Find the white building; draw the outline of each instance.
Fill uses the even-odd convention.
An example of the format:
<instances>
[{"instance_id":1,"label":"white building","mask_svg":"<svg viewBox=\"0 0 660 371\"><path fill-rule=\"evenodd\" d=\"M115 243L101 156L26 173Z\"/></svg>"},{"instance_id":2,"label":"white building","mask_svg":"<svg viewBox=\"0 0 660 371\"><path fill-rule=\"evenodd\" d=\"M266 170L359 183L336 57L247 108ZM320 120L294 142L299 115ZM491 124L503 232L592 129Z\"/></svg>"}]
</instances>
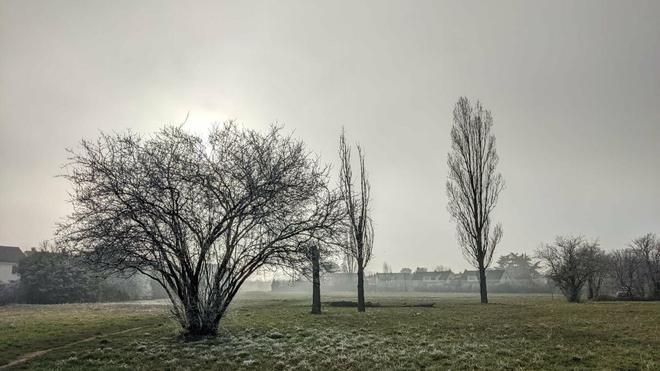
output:
<instances>
[{"instance_id":1,"label":"white building","mask_svg":"<svg viewBox=\"0 0 660 371\"><path fill-rule=\"evenodd\" d=\"M0 284L19 280L19 276L17 270L19 261L26 256L25 255L20 248L11 246L0 246Z\"/></svg>"}]
</instances>

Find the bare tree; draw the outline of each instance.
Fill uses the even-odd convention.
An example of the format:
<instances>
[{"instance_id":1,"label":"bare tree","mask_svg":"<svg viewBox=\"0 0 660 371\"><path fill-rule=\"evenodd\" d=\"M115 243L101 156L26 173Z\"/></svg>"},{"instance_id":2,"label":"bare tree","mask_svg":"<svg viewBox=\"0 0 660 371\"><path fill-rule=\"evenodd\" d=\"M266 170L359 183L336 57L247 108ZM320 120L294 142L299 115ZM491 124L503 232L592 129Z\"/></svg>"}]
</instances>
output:
<instances>
[{"instance_id":1,"label":"bare tree","mask_svg":"<svg viewBox=\"0 0 660 371\"><path fill-rule=\"evenodd\" d=\"M596 299L600 294L600 290L605 280L611 273L611 265L608 256L600 247L597 241L585 245L586 251L586 263L590 272L587 281L587 299Z\"/></svg>"},{"instance_id":2,"label":"bare tree","mask_svg":"<svg viewBox=\"0 0 660 371\"><path fill-rule=\"evenodd\" d=\"M311 313L314 314L322 314L321 303L320 283L321 267L321 253L320 248L318 244L312 243L309 247L307 255L311 263L312 284L313 290L312 308Z\"/></svg>"},{"instance_id":3,"label":"bare tree","mask_svg":"<svg viewBox=\"0 0 660 371\"><path fill-rule=\"evenodd\" d=\"M335 272L338 268L333 259L336 254L336 250L333 246L318 240L310 241L310 242L301 248L294 261L289 260L289 268L293 268L296 275L301 275L312 282L312 305L311 314L321 314L321 276L327 272Z\"/></svg>"},{"instance_id":4,"label":"bare tree","mask_svg":"<svg viewBox=\"0 0 660 371\"><path fill-rule=\"evenodd\" d=\"M634 295L643 296L644 292L641 275L640 268L642 264L638 256L633 249L627 248L629 249L614 250L611 254L612 267L617 281L621 288L626 292L627 296L632 296Z\"/></svg>"},{"instance_id":5,"label":"bare tree","mask_svg":"<svg viewBox=\"0 0 660 371\"><path fill-rule=\"evenodd\" d=\"M514 252L508 253L510 254L500 256L497 261L497 268L506 270L509 276L516 279L527 280L529 285L533 285L533 279L539 276L540 262L532 262L531 257L524 253L518 254Z\"/></svg>"},{"instance_id":6,"label":"bare tree","mask_svg":"<svg viewBox=\"0 0 660 371\"><path fill-rule=\"evenodd\" d=\"M500 224L493 227L491 217L504 183L502 176L495 171L499 160L495 146L495 137L491 133L493 122L490 112L483 107L479 101L474 105L466 98L461 96L454 109L454 123L451 131L452 149L448 156L449 175L446 187L449 200L448 210L453 220L457 221L457 239L464 256L479 272L481 303L488 303L486 279L486 270L491 263L494 251L502 236L502 229Z\"/></svg>"},{"instance_id":7,"label":"bare tree","mask_svg":"<svg viewBox=\"0 0 660 371\"><path fill-rule=\"evenodd\" d=\"M340 254L343 241L341 237L345 235L345 211L341 204L342 200L335 192L331 196L327 201L330 211L326 228L316 234L315 238L302 245L297 254L292 254L287 260L285 264L285 268L290 268L296 273L303 276L312 282L312 307L311 314L321 314L321 274L328 272L334 272L338 270L338 267L334 260Z\"/></svg>"},{"instance_id":8,"label":"bare tree","mask_svg":"<svg viewBox=\"0 0 660 371\"><path fill-rule=\"evenodd\" d=\"M555 282L569 302L579 302L582 289L592 273L592 267L589 262L592 246L597 246L597 242L588 242L582 237L563 237L561 236L556 238L554 245L549 244L542 247L537 251L538 258L542 259L547 269L547 274L549 278Z\"/></svg>"},{"instance_id":9,"label":"bare tree","mask_svg":"<svg viewBox=\"0 0 660 371\"><path fill-rule=\"evenodd\" d=\"M259 268L282 263L332 225L333 206L329 202L328 171L308 152L303 143L281 133L280 128L274 127L265 133L242 129L231 123L211 129L207 141L186 132L180 127L166 127L147 139L133 133L103 135L95 141L82 140L79 150L72 151L65 176L72 184L71 200L74 211L59 228L60 241L89 259L101 269L123 273L140 272L152 278L162 285L173 304L173 313L189 335L211 335L217 332L218 324L241 286Z\"/></svg>"},{"instance_id":10,"label":"bare tree","mask_svg":"<svg viewBox=\"0 0 660 371\"><path fill-rule=\"evenodd\" d=\"M451 271L451 269L447 266L442 265L438 265L434 268L434 272L440 272Z\"/></svg>"},{"instance_id":11,"label":"bare tree","mask_svg":"<svg viewBox=\"0 0 660 371\"><path fill-rule=\"evenodd\" d=\"M639 260L641 272L647 284L649 291L649 295L653 298L660 298L660 241L653 232L645 235L633 240L630 245L630 246L636 254Z\"/></svg>"},{"instance_id":12,"label":"bare tree","mask_svg":"<svg viewBox=\"0 0 660 371\"><path fill-rule=\"evenodd\" d=\"M340 145L339 152L341 164L340 171L340 189L346 208L349 236L348 241L344 246L348 255L352 256L357 266L357 293L358 299L357 308L359 312L365 312L364 281L364 270L372 255L374 233L372 219L370 213L370 184L367 177L364 152L358 143L357 147L360 173L358 190L356 189L353 178L351 158L351 150L346 141L345 133L342 131L340 138Z\"/></svg>"},{"instance_id":13,"label":"bare tree","mask_svg":"<svg viewBox=\"0 0 660 371\"><path fill-rule=\"evenodd\" d=\"M355 259L352 253L352 248L348 247L348 244L350 244L350 240L346 240L344 248L341 253L342 259L342 264L341 268L342 272L347 273L353 274L357 272L357 268L356 264Z\"/></svg>"}]
</instances>

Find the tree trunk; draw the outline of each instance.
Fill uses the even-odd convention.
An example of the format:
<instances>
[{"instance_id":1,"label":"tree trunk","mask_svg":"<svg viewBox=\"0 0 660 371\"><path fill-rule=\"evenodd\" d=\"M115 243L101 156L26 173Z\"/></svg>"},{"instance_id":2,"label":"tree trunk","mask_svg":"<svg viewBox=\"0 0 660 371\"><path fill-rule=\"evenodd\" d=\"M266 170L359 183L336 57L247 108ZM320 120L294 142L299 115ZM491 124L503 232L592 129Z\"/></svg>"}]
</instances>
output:
<instances>
[{"instance_id":1,"label":"tree trunk","mask_svg":"<svg viewBox=\"0 0 660 371\"><path fill-rule=\"evenodd\" d=\"M562 288L562 292L566 298L568 302L574 303L578 303L580 301L581 293L583 286L579 285L574 282L569 282Z\"/></svg>"},{"instance_id":2,"label":"tree trunk","mask_svg":"<svg viewBox=\"0 0 660 371\"><path fill-rule=\"evenodd\" d=\"M202 316L198 309L189 308L191 309L186 310L186 315L187 323L185 327L186 332L185 336L192 338L209 336L213 336L217 335L218 324L219 322L212 318L207 318L206 316Z\"/></svg>"},{"instance_id":3,"label":"tree trunk","mask_svg":"<svg viewBox=\"0 0 660 371\"><path fill-rule=\"evenodd\" d=\"M595 294L595 283L593 279L589 279L588 282L588 288L587 299L591 300L594 298Z\"/></svg>"},{"instance_id":4,"label":"tree trunk","mask_svg":"<svg viewBox=\"0 0 660 371\"><path fill-rule=\"evenodd\" d=\"M485 267L481 266L483 267L479 267L480 290L481 303L483 304L487 304L488 303L487 290L486 271Z\"/></svg>"},{"instance_id":5,"label":"tree trunk","mask_svg":"<svg viewBox=\"0 0 660 371\"><path fill-rule=\"evenodd\" d=\"M321 308L320 285L320 260L319 251L317 246L312 246L312 285L313 289L312 302L312 307L311 314L322 314Z\"/></svg>"},{"instance_id":6,"label":"tree trunk","mask_svg":"<svg viewBox=\"0 0 660 371\"><path fill-rule=\"evenodd\" d=\"M357 276L358 280L357 285L357 294L358 298L357 307L358 312L365 312L365 308L366 308L365 304L364 289L364 268L361 263L358 263L358 271Z\"/></svg>"},{"instance_id":7,"label":"tree trunk","mask_svg":"<svg viewBox=\"0 0 660 371\"><path fill-rule=\"evenodd\" d=\"M580 299L581 290L577 287L572 287L571 290L569 300L569 302L572 302L579 303Z\"/></svg>"},{"instance_id":8,"label":"tree trunk","mask_svg":"<svg viewBox=\"0 0 660 371\"><path fill-rule=\"evenodd\" d=\"M652 268L649 269L650 278L650 282L649 293L651 298L660 298L660 283L656 278L656 274L654 273Z\"/></svg>"},{"instance_id":9,"label":"tree trunk","mask_svg":"<svg viewBox=\"0 0 660 371\"><path fill-rule=\"evenodd\" d=\"M186 337L192 338L209 336L213 336L217 335L218 324L205 321L203 322L199 322L190 326L186 327Z\"/></svg>"},{"instance_id":10,"label":"tree trunk","mask_svg":"<svg viewBox=\"0 0 660 371\"><path fill-rule=\"evenodd\" d=\"M598 277L598 278L591 280L589 284L590 284L589 288L588 299L593 300L593 299L597 299L600 295L600 290L602 285L602 281L603 281L602 277Z\"/></svg>"},{"instance_id":11,"label":"tree trunk","mask_svg":"<svg viewBox=\"0 0 660 371\"><path fill-rule=\"evenodd\" d=\"M193 339L201 337L213 336L217 335L219 322L227 308L226 306L219 307L216 313L209 308L203 309L197 296L199 288L196 284L192 283L187 288L184 294L188 297L178 297L183 305L183 310L177 315L178 319L185 331L185 337Z\"/></svg>"}]
</instances>

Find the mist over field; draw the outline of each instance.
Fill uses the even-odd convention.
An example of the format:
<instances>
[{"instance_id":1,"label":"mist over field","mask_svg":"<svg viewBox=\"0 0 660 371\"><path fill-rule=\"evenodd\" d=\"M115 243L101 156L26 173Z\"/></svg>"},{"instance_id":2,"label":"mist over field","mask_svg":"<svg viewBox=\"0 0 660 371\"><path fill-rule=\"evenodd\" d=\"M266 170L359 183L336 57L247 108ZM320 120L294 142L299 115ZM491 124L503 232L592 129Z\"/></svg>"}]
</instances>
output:
<instances>
[{"instance_id":1,"label":"mist over field","mask_svg":"<svg viewBox=\"0 0 660 371\"><path fill-rule=\"evenodd\" d=\"M409 369L566 370L660 370L660 45L660 1L563 1L303 1L92 1L1 0L0 5L0 369L45 370L394 370Z\"/></svg>"},{"instance_id":2,"label":"mist over field","mask_svg":"<svg viewBox=\"0 0 660 371\"><path fill-rule=\"evenodd\" d=\"M636 236L657 230L660 178L653 168L660 156L658 98L660 94L658 4L653 1L626 2L608 1L473 2L423 1L410 4L395 1L337 2L313 5L295 1L242 3L217 1L108 3L101 1L83 2L3 1L0 17L0 157L3 180L0 184L0 244L30 248L51 237L56 223L71 210L67 200L68 183L57 176L67 156L64 148L74 148L82 138L95 139L100 132L131 130L148 134L167 124L181 124L189 113L186 129L204 135L211 123L234 119L248 128L262 130L272 123L282 124L338 170L338 137L345 126L351 141L364 145L373 186L373 209L378 249L369 269L378 271L385 261L396 268L441 264L459 270L469 268L456 244L455 229L447 213L445 186L453 107L460 95L481 100L492 112L501 160L499 169L507 181L496 212L505 229L500 252L533 252L542 243L560 234L580 234L599 239L606 250L619 249Z\"/></svg>"}]
</instances>

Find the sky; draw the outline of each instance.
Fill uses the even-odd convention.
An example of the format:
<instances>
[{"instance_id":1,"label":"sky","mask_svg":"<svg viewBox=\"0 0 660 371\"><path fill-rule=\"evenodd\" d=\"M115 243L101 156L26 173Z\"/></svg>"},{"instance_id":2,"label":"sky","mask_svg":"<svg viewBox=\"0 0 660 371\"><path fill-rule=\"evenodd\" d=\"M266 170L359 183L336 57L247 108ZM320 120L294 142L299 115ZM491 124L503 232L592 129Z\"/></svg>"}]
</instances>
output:
<instances>
[{"instance_id":1,"label":"sky","mask_svg":"<svg viewBox=\"0 0 660 371\"><path fill-rule=\"evenodd\" d=\"M101 132L132 130L148 134L167 124L181 123L189 112L185 128L203 134L211 123L234 119L246 128L263 129L274 122L283 125L327 163L338 165L338 137L343 126L351 142L363 145L372 188L375 229L374 257L369 269L380 270L384 261L394 268L444 265L459 271L468 267L456 243L455 227L446 209L447 154L449 150L453 107L461 95L480 101L492 112L501 172L506 182L494 218L503 224L504 236L495 255L517 252L529 253L560 235L580 235L599 239L604 250L619 249L639 235L660 230L660 1L337 1L327 2L293 1L179 2L157 1L58 1L0 0L0 244L29 248L53 236L55 224L70 212L67 181L57 177L67 157L65 148L74 148L82 138L94 138Z\"/></svg>"}]
</instances>

